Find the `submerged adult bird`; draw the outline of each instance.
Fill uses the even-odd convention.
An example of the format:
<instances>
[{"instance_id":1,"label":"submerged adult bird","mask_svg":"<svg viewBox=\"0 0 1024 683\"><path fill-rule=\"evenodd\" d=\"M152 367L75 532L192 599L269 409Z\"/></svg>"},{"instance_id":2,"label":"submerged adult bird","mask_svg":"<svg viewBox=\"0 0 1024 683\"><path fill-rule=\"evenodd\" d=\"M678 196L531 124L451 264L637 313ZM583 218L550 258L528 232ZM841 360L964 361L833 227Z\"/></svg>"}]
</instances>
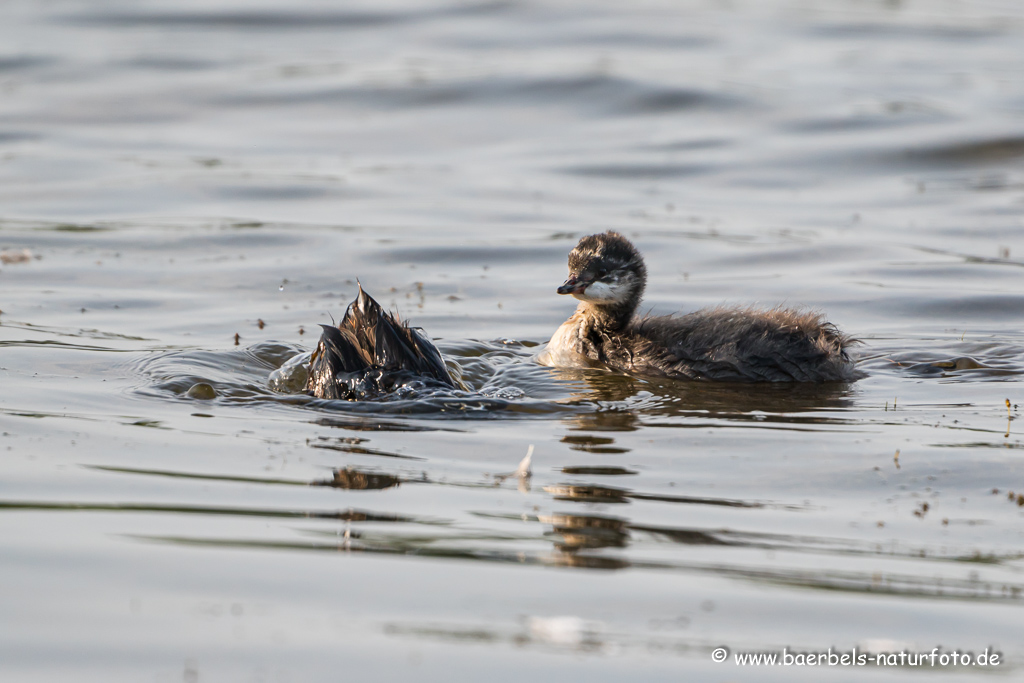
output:
<instances>
[{"instance_id":1,"label":"submerged adult bird","mask_svg":"<svg viewBox=\"0 0 1024 683\"><path fill-rule=\"evenodd\" d=\"M545 365L574 367L601 366L624 373L656 377L742 381L791 381L808 382L849 381L859 377L846 349L854 341L825 320L821 314L784 308L707 308L682 316L639 317L635 315L646 284L646 268L638 250L623 236L612 231L583 237L568 256L569 277L557 291L581 300L575 313L559 327L538 360Z\"/></svg>"},{"instance_id":2,"label":"submerged adult bird","mask_svg":"<svg viewBox=\"0 0 1024 683\"><path fill-rule=\"evenodd\" d=\"M371 297L365 293L360 285L356 299L348 306L344 317L337 327L322 325L323 333L311 359L306 390L318 398L359 400L375 398L407 389L440 388L455 388L455 384L437 348L419 329L410 327L385 310Z\"/></svg>"}]
</instances>

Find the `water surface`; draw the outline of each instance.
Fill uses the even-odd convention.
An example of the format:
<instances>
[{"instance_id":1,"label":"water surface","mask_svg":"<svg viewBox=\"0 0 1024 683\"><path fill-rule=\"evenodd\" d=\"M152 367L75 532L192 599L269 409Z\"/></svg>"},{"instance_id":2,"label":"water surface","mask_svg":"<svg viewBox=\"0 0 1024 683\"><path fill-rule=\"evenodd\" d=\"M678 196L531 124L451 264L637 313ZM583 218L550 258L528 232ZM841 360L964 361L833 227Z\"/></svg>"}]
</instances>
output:
<instances>
[{"instance_id":1,"label":"water surface","mask_svg":"<svg viewBox=\"0 0 1024 683\"><path fill-rule=\"evenodd\" d=\"M0 31L0 437L0 577L0 666L11 681L292 680L494 679L906 680L922 674L915 669L747 669L711 662L711 649L998 650L1011 677L1024 664L1021 391L1024 366L1024 116L1024 12L1013 2L646 2L629 9L606 2L303 3L80 2L7 2ZM651 278L644 309L663 314L727 302L816 307L863 342L856 350L865 380L836 386L739 386L656 381L540 367L531 358L574 307L553 292L565 277L565 256L581 235L610 228L626 233L645 254ZM271 373L315 344L319 324L341 317L358 281L382 303L428 331L470 388L465 396L341 405L273 388ZM964 666L942 672L948 680L976 680L994 671ZM533 477L512 474L532 444ZM188 395L200 381L215 388L212 400Z\"/></svg>"}]
</instances>

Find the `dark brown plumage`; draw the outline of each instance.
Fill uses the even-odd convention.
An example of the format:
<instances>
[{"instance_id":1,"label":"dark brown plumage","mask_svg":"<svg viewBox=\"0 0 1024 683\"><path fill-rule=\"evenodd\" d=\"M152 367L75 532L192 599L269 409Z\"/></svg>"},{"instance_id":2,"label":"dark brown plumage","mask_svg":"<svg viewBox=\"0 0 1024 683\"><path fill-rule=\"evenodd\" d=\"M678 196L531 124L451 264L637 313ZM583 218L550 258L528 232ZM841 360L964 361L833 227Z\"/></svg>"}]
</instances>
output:
<instances>
[{"instance_id":1,"label":"dark brown plumage","mask_svg":"<svg viewBox=\"0 0 1024 683\"><path fill-rule=\"evenodd\" d=\"M625 237L614 232L585 236L569 254L569 277L557 292L572 295L581 301L574 315L556 331L540 359L545 364L559 366L602 366L628 374L658 377L744 381L794 381L805 382L852 381L859 376L846 350L853 341L817 313L781 308L764 309L723 307L704 309L682 316L635 317L646 282L646 270L641 255Z\"/></svg>"},{"instance_id":2,"label":"dark brown plumage","mask_svg":"<svg viewBox=\"0 0 1024 683\"><path fill-rule=\"evenodd\" d=\"M311 360L306 390L318 398L358 400L371 399L408 390L427 388L455 388L454 383L437 348L418 329L410 327L385 310L371 297L360 288L357 297L348 307L344 317L337 327L322 325L323 333Z\"/></svg>"}]
</instances>

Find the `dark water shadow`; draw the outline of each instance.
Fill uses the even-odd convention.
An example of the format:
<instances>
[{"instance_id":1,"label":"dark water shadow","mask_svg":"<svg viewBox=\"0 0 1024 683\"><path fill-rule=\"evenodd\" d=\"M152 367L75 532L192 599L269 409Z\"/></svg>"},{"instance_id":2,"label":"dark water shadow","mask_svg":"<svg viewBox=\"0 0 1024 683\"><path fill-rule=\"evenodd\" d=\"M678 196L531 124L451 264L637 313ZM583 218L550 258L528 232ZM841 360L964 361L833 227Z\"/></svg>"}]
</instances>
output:
<instances>
[{"instance_id":1,"label":"dark water shadow","mask_svg":"<svg viewBox=\"0 0 1024 683\"><path fill-rule=\"evenodd\" d=\"M1003 137L965 141L942 145L908 149L895 158L902 158L906 163L939 168L951 166L985 165L1009 163L1024 157L1024 136L1017 137Z\"/></svg>"},{"instance_id":2,"label":"dark water shadow","mask_svg":"<svg viewBox=\"0 0 1024 683\"><path fill-rule=\"evenodd\" d=\"M310 480L233 476L235 475L204 474L180 471L91 465L85 465L89 469L124 474L164 477L170 478L252 484L296 486L319 486L350 490L380 490L396 487L404 482L431 483L429 479L411 477L405 478L392 474L350 467L334 469L331 478Z\"/></svg>"},{"instance_id":3,"label":"dark water shadow","mask_svg":"<svg viewBox=\"0 0 1024 683\"><path fill-rule=\"evenodd\" d=\"M206 474L181 471L93 465L85 465L87 469L123 474L233 483L294 486L318 486L349 490L379 490L395 488L403 484L428 485L446 487L480 489L498 489L513 475L492 475L491 480L460 481L432 479L424 470L413 474L405 474L386 472L376 469L347 466L332 470L331 478L308 480L237 476L220 474ZM716 497L654 494L622 488L593 484L569 483L543 486L543 490L557 500L587 503L627 503L638 500L690 505L743 508L769 508L791 510L805 510L808 506L767 501L751 501ZM517 482L525 492L530 490L528 481Z\"/></svg>"},{"instance_id":4,"label":"dark water shadow","mask_svg":"<svg viewBox=\"0 0 1024 683\"><path fill-rule=\"evenodd\" d=\"M438 19L501 13L512 7L514 3L499 0L488 2L472 2L443 5L426 9L388 12L350 9L309 10L305 9L245 9L194 11L188 10L110 10L98 7L89 12L71 13L56 17L58 22L70 24L107 26L114 28L153 28L167 30L186 30L249 31L278 32L309 30L378 29L401 23Z\"/></svg>"},{"instance_id":5,"label":"dark water shadow","mask_svg":"<svg viewBox=\"0 0 1024 683\"><path fill-rule=\"evenodd\" d=\"M432 432L436 431L457 432L464 432L465 430L439 425L426 424L395 420L384 420L372 417L330 415L332 416L320 417L310 422L313 424L328 427L360 432Z\"/></svg>"},{"instance_id":6,"label":"dark water shadow","mask_svg":"<svg viewBox=\"0 0 1024 683\"><path fill-rule=\"evenodd\" d=\"M574 475L611 476L626 476L639 474L638 471L616 466L566 466L561 468L562 473ZM620 449L620 452L628 452L627 449Z\"/></svg>"},{"instance_id":7,"label":"dark water shadow","mask_svg":"<svg viewBox=\"0 0 1024 683\"><path fill-rule=\"evenodd\" d=\"M569 109L584 117L658 116L699 109L726 110L751 105L742 97L709 90L668 86L630 77L597 73L576 73L571 75L539 76L492 75L483 77L448 78L442 81L432 81L422 78L409 83L320 87L303 90L262 91L218 95L214 104L218 106L245 107L292 107L305 104L325 104L360 108L373 111L436 108L467 108L478 107L507 108L526 107L546 109L557 108Z\"/></svg>"},{"instance_id":8,"label":"dark water shadow","mask_svg":"<svg viewBox=\"0 0 1024 683\"><path fill-rule=\"evenodd\" d=\"M584 503L622 504L636 500L640 500L692 505L743 508L762 508L767 507L791 509L803 509L807 506L791 505L713 497L652 494L634 491L629 489L593 484L584 484L566 483L544 486L543 490L552 495L555 500L570 501Z\"/></svg>"},{"instance_id":9,"label":"dark water shadow","mask_svg":"<svg viewBox=\"0 0 1024 683\"><path fill-rule=\"evenodd\" d=\"M1003 29L995 25L987 27L964 25L951 25L942 23L922 24L899 24L877 21L845 21L841 22L822 22L811 25L808 34L829 38L855 38L863 40L921 40L955 43L967 41L971 42L994 38L1002 33Z\"/></svg>"},{"instance_id":10,"label":"dark water shadow","mask_svg":"<svg viewBox=\"0 0 1024 683\"><path fill-rule=\"evenodd\" d=\"M759 384L645 379L592 370L553 370L565 382L583 386L583 390L574 392L568 402L585 409L562 420L574 430L608 431L632 431L645 427L665 425L670 426L706 427L710 421L725 420L734 425L738 423L813 431L824 425L833 426L857 423L856 418L842 419L833 414L855 410L855 386L847 383L810 384L802 383L769 383ZM607 442L596 441L594 437L565 437L577 449L592 452L620 452ZM661 418L673 418L665 423ZM686 418L686 423L674 418Z\"/></svg>"},{"instance_id":11,"label":"dark water shadow","mask_svg":"<svg viewBox=\"0 0 1024 683\"><path fill-rule=\"evenodd\" d=\"M299 510L214 506L206 506L142 503L91 503L24 501L0 501L0 511L102 512L123 513L153 513L179 515L190 515L292 519L310 519L353 522L379 522L437 524L443 522L387 513L379 513L351 508L343 510Z\"/></svg>"},{"instance_id":12,"label":"dark water shadow","mask_svg":"<svg viewBox=\"0 0 1024 683\"><path fill-rule=\"evenodd\" d=\"M550 526L545 535L564 551L592 550L602 548L622 548L636 544L669 542L689 546L725 546L737 548L754 548L763 550L838 556L889 557L933 562L1007 565L1024 558L1024 552L991 554L946 547L933 547L903 543L882 543L841 538L777 533L749 532L738 529L718 528L676 527L638 523L624 517L560 512L528 518L505 514L473 513L481 517L514 521L528 521Z\"/></svg>"},{"instance_id":13,"label":"dark water shadow","mask_svg":"<svg viewBox=\"0 0 1024 683\"><path fill-rule=\"evenodd\" d=\"M0 500L0 512L153 514L322 521L329 523L386 523L383 527L348 529L282 528L278 531L312 538L201 537L194 534L136 534L124 536L138 541L222 550L234 549L369 554L586 570L614 571L633 569L678 572L808 589L889 596L1019 603L1024 595L1023 583L998 579L962 579L942 573L941 567L966 563L1011 568L1024 557L1024 553L985 553L953 547L871 542L864 540L745 531L738 529L645 524L622 516L557 512L533 516L510 513L470 512L471 517L528 526L510 533L491 526L481 527L423 516L371 511L352 507L338 510L142 503L55 502ZM266 485L325 486L351 490L383 490L404 483L439 483L350 468L336 470L330 479L309 481L226 476L99 466L91 469L118 473ZM685 547L717 548L725 552L755 549L781 554L769 567L757 563L762 554L735 556L731 562L693 562L672 549ZM853 570L845 568L844 557L892 558L921 565L918 571ZM616 489L619 496L678 503L756 508L764 504L720 499L652 496ZM828 566L809 569L787 566L787 553L810 554L831 558ZM596 496L593 486L576 488L566 500L608 502L607 490ZM647 549L635 558L623 553L632 547ZM404 528L405 524L432 527L427 533ZM440 484L481 488L481 484Z\"/></svg>"},{"instance_id":14,"label":"dark water shadow","mask_svg":"<svg viewBox=\"0 0 1024 683\"><path fill-rule=\"evenodd\" d=\"M634 569L665 571L732 579L803 589L832 591L856 595L866 594L902 598L912 597L936 600L957 600L1021 604L1024 599L1024 582L989 581L893 572L832 569L797 569L775 566L755 566L664 560L632 560L620 555L593 554L583 551L572 537L581 527L560 534L555 550L498 549L491 547L467 547L457 535L453 540L435 535L420 537L348 534L332 536L332 541L265 540L168 535L132 535L128 537L139 541L190 547L205 547L219 550L240 549L250 550L407 556L418 559L434 559L558 568L608 571ZM683 545L727 546L732 545L702 531L662 531L663 536L675 535ZM612 524L606 531L588 534L586 542L599 537L604 549L614 549L622 538ZM501 533L461 536L478 541L482 536L492 539L502 538ZM569 553L557 548L569 536ZM510 535L506 540L520 540L520 536ZM602 528L600 523L585 528ZM998 561L1020 559L1013 556Z\"/></svg>"},{"instance_id":15,"label":"dark water shadow","mask_svg":"<svg viewBox=\"0 0 1024 683\"><path fill-rule=\"evenodd\" d=\"M405 454L388 452L359 445L367 439L354 439L350 437L334 437L318 436L312 439L307 439L307 445L314 448L361 455L369 455L407 460L422 461L426 458Z\"/></svg>"},{"instance_id":16,"label":"dark water shadow","mask_svg":"<svg viewBox=\"0 0 1024 683\"><path fill-rule=\"evenodd\" d=\"M569 444L570 449L577 451L600 454L621 454L629 452L629 449L621 447L613 446L615 439L608 437L600 437L587 434L583 435L565 435L559 440L563 443Z\"/></svg>"},{"instance_id":17,"label":"dark water shadow","mask_svg":"<svg viewBox=\"0 0 1024 683\"><path fill-rule=\"evenodd\" d=\"M598 164L580 164L558 168L559 172L569 175L615 180L634 180L648 182L652 180L666 180L702 174L711 171L713 167L695 164L673 163L600 163Z\"/></svg>"},{"instance_id":18,"label":"dark water shadow","mask_svg":"<svg viewBox=\"0 0 1024 683\"><path fill-rule=\"evenodd\" d=\"M953 338L946 340L929 340L926 350L908 350L904 347L893 348L883 345L874 346L872 355L863 361L864 367L873 374L886 374L915 379L930 379L943 382L1018 382L1024 374L1024 347L1019 340L1003 336L980 340L960 340Z\"/></svg>"},{"instance_id":19,"label":"dark water shadow","mask_svg":"<svg viewBox=\"0 0 1024 683\"><path fill-rule=\"evenodd\" d=\"M548 540L565 556L560 559L532 549L533 562L569 566L595 567L605 560L622 568L633 567L693 568L690 563L633 561L621 557L567 557L587 551L625 548L630 545L669 542L676 545L730 547L839 556L894 558L932 563L1008 566L1024 558L1024 552L996 553L966 552L957 548L918 546L899 543L881 543L839 538L756 532L720 528L672 527L635 523L623 517L587 514L555 513L530 517L515 514L471 513L474 517L540 525L541 533L506 533L488 529L468 529L451 521L432 517L372 511L356 508L330 510L146 503L115 503L2 500L0 511L29 511L67 513L91 512L129 514L141 513L313 520L426 525L440 529L416 544L416 538L402 532L379 532L372 538L364 536L367 545L356 549L368 552L401 552L405 554L430 555L425 545L457 541L476 540L480 548L451 552L436 548L438 555L504 561L504 553L489 542ZM227 545L307 550L334 549L336 544L273 542L268 544L226 540ZM337 537L335 531L303 529L302 533ZM508 555L515 554L517 563L523 555L523 549L510 549ZM827 571L831 575L858 576L857 572ZM219 545L218 539L195 540L206 544ZM1024 594L1019 588L1010 597L1021 598ZM991 593L992 585L986 585L985 590ZM931 583L927 578L915 583Z\"/></svg>"}]
</instances>

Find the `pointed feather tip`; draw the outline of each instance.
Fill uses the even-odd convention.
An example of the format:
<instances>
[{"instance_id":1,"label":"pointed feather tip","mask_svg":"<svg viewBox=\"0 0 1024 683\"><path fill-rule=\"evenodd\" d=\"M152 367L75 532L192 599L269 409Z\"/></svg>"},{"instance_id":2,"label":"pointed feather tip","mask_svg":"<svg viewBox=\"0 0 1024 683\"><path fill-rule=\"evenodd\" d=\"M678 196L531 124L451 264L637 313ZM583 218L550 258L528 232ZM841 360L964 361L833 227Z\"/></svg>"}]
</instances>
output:
<instances>
[{"instance_id":1,"label":"pointed feather tip","mask_svg":"<svg viewBox=\"0 0 1024 683\"><path fill-rule=\"evenodd\" d=\"M358 290L356 298L354 302L358 311L364 315L367 313L369 306L370 298L363 289L360 282L357 277L357 284Z\"/></svg>"},{"instance_id":2,"label":"pointed feather tip","mask_svg":"<svg viewBox=\"0 0 1024 683\"><path fill-rule=\"evenodd\" d=\"M519 478L528 478L532 476L532 471L531 467L532 461L532 457L534 450L534 445L530 444L526 455L520 463L514 475Z\"/></svg>"}]
</instances>

